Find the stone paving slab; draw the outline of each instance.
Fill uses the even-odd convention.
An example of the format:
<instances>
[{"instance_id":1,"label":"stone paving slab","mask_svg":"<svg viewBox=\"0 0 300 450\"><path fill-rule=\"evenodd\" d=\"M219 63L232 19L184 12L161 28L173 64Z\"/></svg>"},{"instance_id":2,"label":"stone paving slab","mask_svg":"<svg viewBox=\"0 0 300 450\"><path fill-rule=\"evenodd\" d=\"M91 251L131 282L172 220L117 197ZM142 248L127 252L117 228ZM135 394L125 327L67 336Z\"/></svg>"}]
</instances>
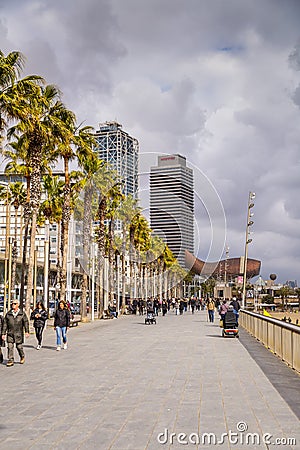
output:
<instances>
[{"instance_id":1,"label":"stone paving slab","mask_svg":"<svg viewBox=\"0 0 300 450\"><path fill-rule=\"evenodd\" d=\"M49 327L45 332L43 348L38 352L35 348L35 336L31 336L25 343L26 363L22 366L16 361L14 368L1 367L0 450L27 449L98 449L139 450L192 448L249 449L285 448L300 449L299 419L247 350L245 343L251 343L252 338L246 332L242 338L243 344L238 339L222 338L218 323L208 323L206 312L188 313L178 317L171 312L165 317L159 317L156 325L144 325L144 317L128 316L108 321L97 321L72 328L68 331L69 350L55 351L55 332ZM296 445L269 445L262 442L262 433L270 433L272 442L277 438L296 438ZM297 403L300 394L294 379L288 387ZM282 362L276 359L272 369L280 371ZM225 436L222 441L222 434L231 432L238 434L230 440Z\"/></svg>"}]
</instances>

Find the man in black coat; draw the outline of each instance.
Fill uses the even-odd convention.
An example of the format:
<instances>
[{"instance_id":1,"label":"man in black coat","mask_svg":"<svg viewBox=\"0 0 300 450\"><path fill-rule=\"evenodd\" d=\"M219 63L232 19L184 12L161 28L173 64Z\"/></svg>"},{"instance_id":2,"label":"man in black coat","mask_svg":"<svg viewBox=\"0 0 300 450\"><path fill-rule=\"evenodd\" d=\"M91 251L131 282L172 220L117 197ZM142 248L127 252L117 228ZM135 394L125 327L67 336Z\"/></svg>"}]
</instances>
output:
<instances>
[{"instance_id":1,"label":"man in black coat","mask_svg":"<svg viewBox=\"0 0 300 450\"><path fill-rule=\"evenodd\" d=\"M9 367L14 365L14 344L16 344L17 351L20 357L20 363L24 364L25 360L25 356L23 348L24 336L24 330L25 332L25 336L29 338L29 322L27 316L25 312L19 309L19 300L13 300L11 310L7 312L6 317L5 315L2 331L2 338L4 341L7 337L8 355L8 359L7 366Z\"/></svg>"},{"instance_id":2,"label":"man in black coat","mask_svg":"<svg viewBox=\"0 0 300 450\"><path fill-rule=\"evenodd\" d=\"M238 300L237 301L236 297L233 297L232 301L231 301L230 305L232 305L236 311L237 313L240 309L240 304Z\"/></svg>"}]
</instances>

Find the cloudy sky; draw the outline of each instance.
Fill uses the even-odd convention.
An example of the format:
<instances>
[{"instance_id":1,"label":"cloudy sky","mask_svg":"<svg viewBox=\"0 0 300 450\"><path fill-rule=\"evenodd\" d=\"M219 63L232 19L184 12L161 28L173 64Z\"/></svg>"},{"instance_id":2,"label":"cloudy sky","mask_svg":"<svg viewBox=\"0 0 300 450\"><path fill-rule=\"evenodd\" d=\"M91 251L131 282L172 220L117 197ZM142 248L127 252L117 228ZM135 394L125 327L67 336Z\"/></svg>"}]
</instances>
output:
<instances>
[{"instance_id":1,"label":"cloudy sky","mask_svg":"<svg viewBox=\"0 0 300 450\"><path fill-rule=\"evenodd\" d=\"M0 48L5 53L14 50L22 51L27 59L25 72L43 75L48 82L58 85L63 92L66 105L76 113L78 120L97 128L99 122L117 120L124 129L140 141L141 173L146 174L161 153L181 153L195 172L196 209L195 218L197 231L195 252L200 258L213 260L228 245L230 258L244 254L245 232L249 190L256 193L252 242L249 246L249 257L262 260L262 277L268 279L270 273L276 273L280 282L290 279L300 279L300 65L300 0L26 0L0 0ZM146 176L142 175L142 190L147 190Z\"/></svg>"}]
</instances>

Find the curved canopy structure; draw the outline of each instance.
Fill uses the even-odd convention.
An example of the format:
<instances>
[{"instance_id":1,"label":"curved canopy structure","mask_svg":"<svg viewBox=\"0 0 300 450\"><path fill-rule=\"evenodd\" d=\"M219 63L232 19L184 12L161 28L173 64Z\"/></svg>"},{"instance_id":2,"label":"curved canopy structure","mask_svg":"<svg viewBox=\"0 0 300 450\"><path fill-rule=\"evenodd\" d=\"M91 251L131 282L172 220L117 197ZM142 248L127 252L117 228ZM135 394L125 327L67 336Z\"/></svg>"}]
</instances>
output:
<instances>
[{"instance_id":1,"label":"curved canopy structure","mask_svg":"<svg viewBox=\"0 0 300 450\"><path fill-rule=\"evenodd\" d=\"M185 251L185 260L186 268L195 274L197 274L205 277L209 277L211 276L217 278L217 277L224 278L226 270L226 275L228 279L232 279L237 277L243 274L243 263L244 259L243 257L233 258L224 259L217 262L206 262L199 259L195 257L191 252ZM259 275L261 266L261 261L249 258L247 260L247 265L246 278L250 279L255 276Z\"/></svg>"}]
</instances>

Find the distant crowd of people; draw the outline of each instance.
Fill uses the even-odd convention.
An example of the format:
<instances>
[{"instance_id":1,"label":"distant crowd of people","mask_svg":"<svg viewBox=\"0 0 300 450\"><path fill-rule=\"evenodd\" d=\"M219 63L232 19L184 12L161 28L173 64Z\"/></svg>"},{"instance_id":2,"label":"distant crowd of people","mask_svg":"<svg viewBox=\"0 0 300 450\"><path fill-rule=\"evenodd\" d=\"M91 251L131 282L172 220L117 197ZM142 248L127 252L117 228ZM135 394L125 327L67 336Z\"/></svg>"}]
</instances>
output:
<instances>
[{"instance_id":1,"label":"distant crowd of people","mask_svg":"<svg viewBox=\"0 0 300 450\"><path fill-rule=\"evenodd\" d=\"M154 312L157 316L161 312L163 316L167 314L167 312L172 311L177 315L183 314L185 312L189 310L194 314L195 310L198 311L205 308L205 304L203 300L195 297L191 297L190 299L184 298L182 299L173 297L173 298L164 299L161 301L157 298L150 298L147 300L139 299L135 299L126 305L126 312L129 314L137 314L142 315L146 314L148 308L150 304L153 306Z\"/></svg>"},{"instance_id":2,"label":"distant crowd of people","mask_svg":"<svg viewBox=\"0 0 300 450\"><path fill-rule=\"evenodd\" d=\"M157 298L152 298L147 300L135 299L127 304L127 313L132 314L137 314L142 315L146 314L150 307L156 316L160 313L164 316L170 311L177 315L181 315L188 311L189 311L193 314L197 311L204 310L208 310L208 318L210 322L214 322L215 318L215 311L219 313L221 319L223 319L226 313L229 309L235 312L238 320L238 316L240 308L240 304L237 298L233 297L231 301L228 299L208 298L206 299L194 297L188 298L174 298L164 299L161 301Z\"/></svg>"}]
</instances>

